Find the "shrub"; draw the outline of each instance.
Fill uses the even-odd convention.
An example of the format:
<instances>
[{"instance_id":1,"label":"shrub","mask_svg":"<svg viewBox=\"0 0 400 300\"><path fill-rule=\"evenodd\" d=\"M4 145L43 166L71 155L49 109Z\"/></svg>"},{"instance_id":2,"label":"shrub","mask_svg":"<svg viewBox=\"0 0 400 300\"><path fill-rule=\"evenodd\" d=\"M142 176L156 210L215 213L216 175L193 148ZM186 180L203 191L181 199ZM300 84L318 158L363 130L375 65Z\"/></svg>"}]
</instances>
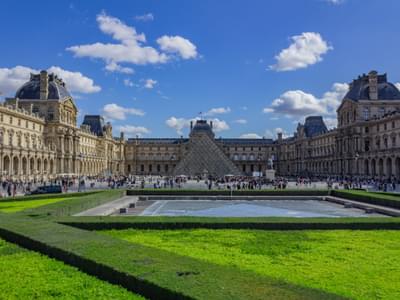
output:
<instances>
[{"instance_id":1,"label":"shrub","mask_svg":"<svg viewBox=\"0 0 400 300\"><path fill-rule=\"evenodd\" d=\"M342 190L334 190L330 193L334 196L362 202L372 204L390 207L400 209L400 197L384 193L379 193L358 191Z\"/></svg>"},{"instance_id":2,"label":"shrub","mask_svg":"<svg viewBox=\"0 0 400 300\"><path fill-rule=\"evenodd\" d=\"M293 190L274 190L270 189L266 190L236 190L231 193L229 190L201 190L179 189L140 189L138 190L128 190L127 195L133 195L137 196L144 195L153 195L176 196L241 196L325 196L330 194L328 190L297 189Z\"/></svg>"}]
</instances>

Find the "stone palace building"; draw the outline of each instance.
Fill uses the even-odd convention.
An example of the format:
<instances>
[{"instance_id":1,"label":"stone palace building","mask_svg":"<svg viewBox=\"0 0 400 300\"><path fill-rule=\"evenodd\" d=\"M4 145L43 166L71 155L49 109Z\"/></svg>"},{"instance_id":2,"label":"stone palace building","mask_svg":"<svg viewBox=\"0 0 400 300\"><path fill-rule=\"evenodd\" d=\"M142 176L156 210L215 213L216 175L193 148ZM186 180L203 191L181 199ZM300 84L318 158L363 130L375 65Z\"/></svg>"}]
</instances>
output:
<instances>
[{"instance_id":1,"label":"stone palace building","mask_svg":"<svg viewBox=\"0 0 400 300\"><path fill-rule=\"evenodd\" d=\"M338 129L328 130L321 116L308 116L303 124L299 124L293 137L285 138L279 133L276 140L270 139L215 138L212 123L201 119L191 124L189 138L135 138L125 139L122 132L119 137L113 137L111 124L98 115L86 115L81 126L77 126L77 108L62 79L43 70L39 74L32 74L30 80L17 91L14 98L8 98L0 106L0 179L47 179L63 176L160 175L174 176L181 175L201 176L248 175L265 173L266 168L272 165L280 176L355 176L385 178L400 178L400 91L391 83L387 82L386 74L380 75L373 71L354 80L337 111Z\"/></svg>"}]
</instances>

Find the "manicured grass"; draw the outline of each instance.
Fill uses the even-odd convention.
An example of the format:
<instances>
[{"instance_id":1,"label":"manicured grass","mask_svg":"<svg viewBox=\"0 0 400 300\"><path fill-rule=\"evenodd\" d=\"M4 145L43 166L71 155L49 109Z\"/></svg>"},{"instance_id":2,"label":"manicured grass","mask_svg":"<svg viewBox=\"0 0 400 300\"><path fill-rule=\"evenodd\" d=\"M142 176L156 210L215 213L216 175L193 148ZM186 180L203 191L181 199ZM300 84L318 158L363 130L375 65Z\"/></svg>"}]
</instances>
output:
<instances>
[{"instance_id":1,"label":"manicured grass","mask_svg":"<svg viewBox=\"0 0 400 300\"><path fill-rule=\"evenodd\" d=\"M20 200L12 201L4 201L0 200L0 212L11 213L21 211L28 209L36 208L42 206L59 202L71 199L73 198L63 197L65 198L47 198L35 200L28 200L24 201Z\"/></svg>"},{"instance_id":2,"label":"manicured grass","mask_svg":"<svg viewBox=\"0 0 400 300\"><path fill-rule=\"evenodd\" d=\"M107 283L85 274L74 268L34 252L26 250L0 239L0 299L144 299L120 287Z\"/></svg>"},{"instance_id":3,"label":"manicured grass","mask_svg":"<svg viewBox=\"0 0 400 300\"><path fill-rule=\"evenodd\" d=\"M212 300L245 299L258 300L273 299L292 300L343 299L340 296L320 290L302 286L234 267L210 262L135 243L130 242L102 234L96 233L58 224L46 219L0 213L0 237L29 249L38 251L74 266L87 273L108 281L122 286L146 297L154 299L201 299Z\"/></svg>"},{"instance_id":4,"label":"manicured grass","mask_svg":"<svg viewBox=\"0 0 400 300\"><path fill-rule=\"evenodd\" d=\"M129 230L112 230L105 233L111 236L148 246L169 251L173 253L198 259L222 265L229 265L244 270L249 270L260 275L286 281L301 286L314 288L356 299L400 299L400 258L399 254L400 244L400 231L352 231L348 230L324 231L269 231L247 230L208 230L204 229L163 231L149 230Z\"/></svg>"}]
</instances>

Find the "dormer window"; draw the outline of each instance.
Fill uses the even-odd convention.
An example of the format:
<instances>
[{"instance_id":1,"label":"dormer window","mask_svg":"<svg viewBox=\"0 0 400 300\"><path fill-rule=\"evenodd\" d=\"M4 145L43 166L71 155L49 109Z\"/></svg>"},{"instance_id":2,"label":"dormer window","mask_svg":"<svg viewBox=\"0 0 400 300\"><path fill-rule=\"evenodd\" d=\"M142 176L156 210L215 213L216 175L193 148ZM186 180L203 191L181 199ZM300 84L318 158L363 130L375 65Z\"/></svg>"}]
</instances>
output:
<instances>
[{"instance_id":1,"label":"dormer window","mask_svg":"<svg viewBox=\"0 0 400 300\"><path fill-rule=\"evenodd\" d=\"M370 111L368 107L365 107L363 111L363 114L364 120L368 120L370 117Z\"/></svg>"},{"instance_id":2,"label":"dormer window","mask_svg":"<svg viewBox=\"0 0 400 300\"><path fill-rule=\"evenodd\" d=\"M380 107L379 110L379 116L383 116L385 113L385 108L384 107Z\"/></svg>"}]
</instances>

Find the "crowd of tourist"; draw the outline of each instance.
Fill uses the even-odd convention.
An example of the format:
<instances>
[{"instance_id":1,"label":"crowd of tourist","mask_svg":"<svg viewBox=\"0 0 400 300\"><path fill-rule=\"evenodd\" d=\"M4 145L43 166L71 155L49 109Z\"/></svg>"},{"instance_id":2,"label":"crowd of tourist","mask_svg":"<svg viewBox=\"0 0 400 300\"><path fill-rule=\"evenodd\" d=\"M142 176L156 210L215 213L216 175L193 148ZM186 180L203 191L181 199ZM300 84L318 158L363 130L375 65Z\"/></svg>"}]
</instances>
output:
<instances>
[{"instance_id":1,"label":"crowd of tourist","mask_svg":"<svg viewBox=\"0 0 400 300\"><path fill-rule=\"evenodd\" d=\"M400 187L400 182L394 178L386 179L346 178L333 177L327 178L316 177L314 178L307 177L289 178L278 177L273 181L268 181L265 177L235 176L230 175L219 178L208 177L208 178L180 176L173 177L159 176L132 176L100 176L92 177L88 176L84 177L59 177L48 181L40 180L34 180L27 182L19 180L2 180L0 183L0 197L13 197L19 195L29 194L40 186L51 185L57 185L61 186L63 192L69 192L84 191L93 189L118 188L153 188L157 189L176 188L225 189L234 190L253 189L262 189L266 188L275 189L298 188L364 189L379 191L397 191Z\"/></svg>"}]
</instances>

